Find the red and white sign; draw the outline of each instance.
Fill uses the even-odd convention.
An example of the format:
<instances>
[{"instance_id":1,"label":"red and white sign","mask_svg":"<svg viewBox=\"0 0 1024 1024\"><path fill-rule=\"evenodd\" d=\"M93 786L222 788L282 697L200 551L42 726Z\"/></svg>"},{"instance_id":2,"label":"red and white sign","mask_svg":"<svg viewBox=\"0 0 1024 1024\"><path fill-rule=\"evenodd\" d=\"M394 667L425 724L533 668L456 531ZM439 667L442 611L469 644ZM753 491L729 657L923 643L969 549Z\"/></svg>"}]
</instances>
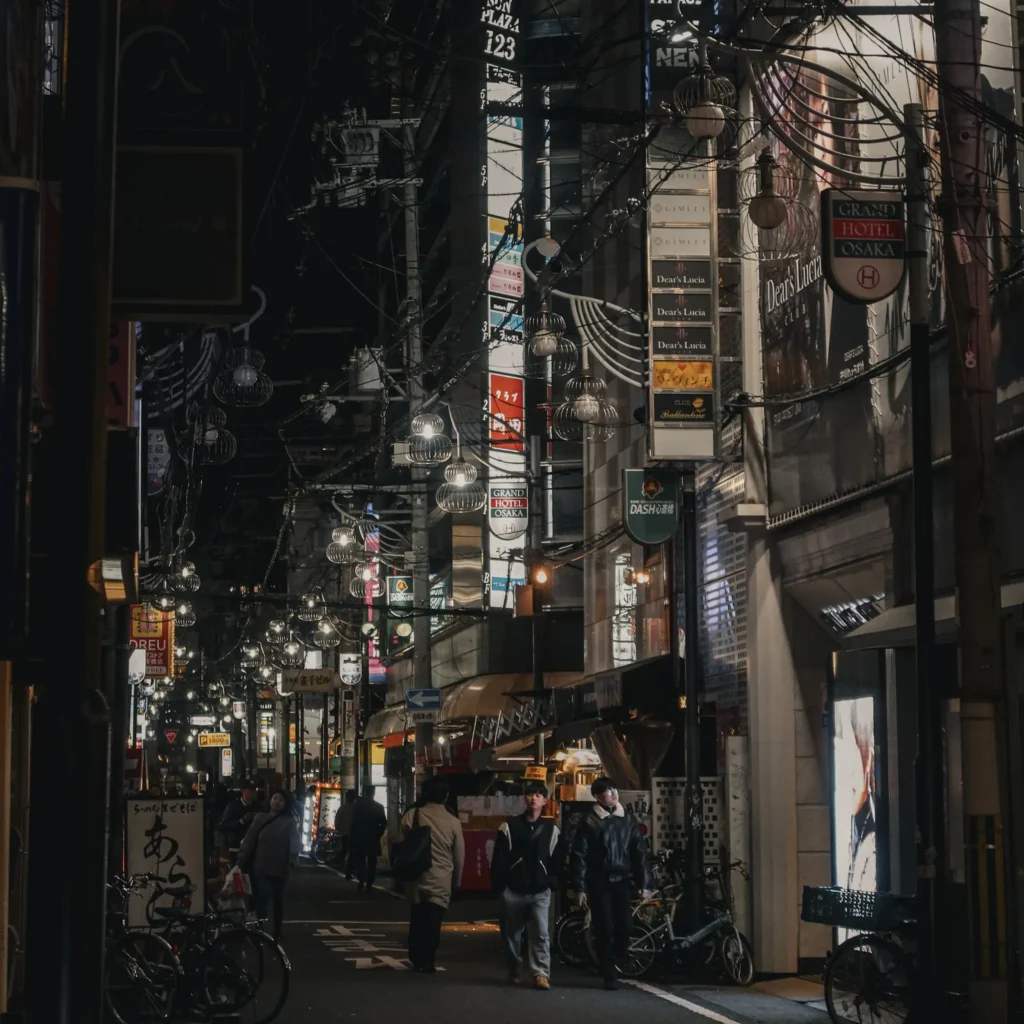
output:
<instances>
[{"instance_id":1,"label":"red and white sign","mask_svg":"<svg viewBox=\"0 0 1024 1024\"><path fill-rule=\"evenodd\" d=\"M161 678L174 675L174 613L159 610L147 605L132 605L130 645L135 648L140 648L146 650L146 678Z\"/></svg>"},{"instance_id":2,"label":"red and white sign","mask_svg":"<svg viewBox=\"0 0 1024 1024\"><path fill-rule=\"evenodd\" d=\"M828 189L821 194L823 271L829 284L836 293L850 302L865 304L880 301L895 292L903 278L906 264L904 199L902 193L894 191L870 191L854 189Z\"/></svg>"},{"instance_id":3,"label":"red and white sign","mask_svg":"<svg viewBox=\"0 0 1024 1024\"><path fill-rule=\"evenodd\" d=\"M172 729L164 729L164 735L166 739L168 744L174 744L177 738L178 734L178 730Z\"/></svg>"},{"instance_id":4,"label":"red and white sign","mask_svg":"<svg viewBox=\"0 0 1024 1024\"><path fill-rule=\"evenodd\" d=\"M508 451L525 452L524 421L525 406L524 389L524 381L522 377L492 373L489 376L489 434L491 446Z\"/></svg>"}]
</instances>

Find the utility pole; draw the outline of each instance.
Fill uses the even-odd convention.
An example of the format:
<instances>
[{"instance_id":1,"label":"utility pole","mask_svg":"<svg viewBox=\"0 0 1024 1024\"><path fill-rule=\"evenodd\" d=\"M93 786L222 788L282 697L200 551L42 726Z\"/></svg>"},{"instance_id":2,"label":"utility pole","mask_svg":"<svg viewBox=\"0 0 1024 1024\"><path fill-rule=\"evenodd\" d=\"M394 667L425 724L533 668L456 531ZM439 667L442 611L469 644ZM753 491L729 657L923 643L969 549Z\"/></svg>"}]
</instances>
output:
<instances>
[{"instance_id":1,"label":"utility pole","mask_svg":"<svg viewBox=\"0 0 1024 1024\"><path fill-rule=\"evenodd\" d=\"M403 160L403 197L405 230L407 349L406 355L411 419L421 411L425 398L422 379L422 299L421 295L416 146L415 138L417 122L406 119L402 124ZM412 471L412 554L409 570L413 579L413 606L417 614L414 630L414 684L416 688L430 688L432 675L430 617L424 611L429 608L428 510L426 493L428 469L413 466ZM418 759L433 743L433 725L417 723L415 748Z\"/></svg>"},{"instance_id":2,"label":"utility pole","mask_svg":"<svg viewBox=\"0 0 1024 1024\"><path fill-rule=\"evenodd\" d=\"M682 507L680 528L684 569L685 693L686 828L686 875L688 920L693 931L703 925L704 886L704 863L703 794L701 780L700 686L702 671L700 663L697 566L698 550L698 535L695 468L687 464L680 472ZM678 635L671 638L674 671L679 671Z\"/></svg>"},{"instance_id":3,"label":"utility pole","mask_svg":"<svg viewBox=\"0 0 1024 1024\"><path fill-rule=\"evenodd\" d=\"M67 503L50 512L49 531L61 533L60 551L48 559L44 592L49 596L48 616L58 616L63 625L62 643L48 652L45 681L34 715L27 968L27 1007L32 1024L97 1024L104 1019L103 989L109 789L109 709L101 691L100 659L106 482L106 393L109 346L112 229L119 25L119 0L98 0L68 6L66 98L63 149L67 156L61 196L60 327L53 387L54 424L50 443ZM70 860L53 838L53 822L47 804L72 779L76 784L78 856Z\"/></svg>"},{"instance_id":4,"label":"utility pole","mask_svg":"<svg viewBox=\"0 0 1024 1024\"><path fill-rule=\"evenodd\" d=\"M978 113L981 107L980 52L982 38L980 0L936 0L934 15L939 93L939 128L941 145L943 241L947 307L950 422L954 508L955 566L960 655L960 696L949 703L951 713L961 704L964 850L950 845L950 892L966 879L969 927L947 932L965 935L971 945L962 958L970 963L969 1020L991 1024L1007 1019L1006 945L998 922L1005 920L1005 892L1003 864L989 866L993 850L1003 850L1002 789L998 760L1000 710L1004 692L998 528L999 520L995 434L994 356L991 342L988 192L983 130ZM950 806L951 830L961 811Z\"/></svg>"},{"instance_id":5,"label":"utility pole","mask_svg":"<svg viewBox=\"0 0 1024 1024\"><path fill-rule=\"evenodd\" d=\"M909 103L904 109L908 225L907 234L912 395L914 562L916 626L916 693L918 724L918 746L915 765L915 813L918 835L918 966L915 1005L933 1013L941 1004L939 978L945 976L938 963L937 934L937 884L942 871L944 842L941 764L941 695L936 691L935 666L934 561L930 322L928 218L928 155L925 147L923 107Z\"/></svg>"}]
</instances>

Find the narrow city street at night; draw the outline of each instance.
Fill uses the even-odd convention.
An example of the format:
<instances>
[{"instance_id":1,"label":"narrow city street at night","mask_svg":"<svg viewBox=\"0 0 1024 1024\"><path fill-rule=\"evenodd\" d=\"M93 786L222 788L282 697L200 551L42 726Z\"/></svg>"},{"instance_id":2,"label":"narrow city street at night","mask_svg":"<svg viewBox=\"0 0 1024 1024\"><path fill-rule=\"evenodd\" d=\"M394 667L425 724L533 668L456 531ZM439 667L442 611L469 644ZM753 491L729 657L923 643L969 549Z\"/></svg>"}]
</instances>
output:
<instances>
[{"instance_id":1,"label":"narrow city street at night","mask_svg":"<svg viewBox=\"0 0 1024 1024\"><path fill-rule=\"evenodd\" d=\"M826 1024L828 1014L798 1002L756 991L682 984L677 981L651 977L635 984L624 983L618 992L604 992L599 976L592 970L555 965L550 992L537 992L525 976L521 985L509 985L503 961L494 898L456 898L445 919L435 975L413 973L407 960L408 903L383 883L365 895L327 866L305 866L296 871L289 882L282 942L292 963L291 996L279 1020L283 1024L344 1021L415 1020L416 1024L448 1024L473 1021L491 1024L560 1024L569 1018L600 1024L642 1019L650 1024Z\"/></svg>"}]
</instances>

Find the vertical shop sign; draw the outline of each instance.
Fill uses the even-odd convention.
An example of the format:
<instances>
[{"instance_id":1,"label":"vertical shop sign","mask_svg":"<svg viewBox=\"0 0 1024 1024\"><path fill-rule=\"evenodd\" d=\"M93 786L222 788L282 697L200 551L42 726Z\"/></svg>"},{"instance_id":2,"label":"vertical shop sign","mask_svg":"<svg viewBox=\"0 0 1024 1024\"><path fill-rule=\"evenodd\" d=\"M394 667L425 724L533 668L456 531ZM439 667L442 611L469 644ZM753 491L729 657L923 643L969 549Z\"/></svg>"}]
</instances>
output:
<instances>
[{"instance_id":1,"label":"vertical shop sign","mask_svg":"<svg viewBox=\"0 0 1024 1024\"><path fill-rule=\"evenodd\" d=\"M647 174L651 197L648 203L649 389L649 448L652 459L699 460L715 458L719 449L718 297L717 236L713 214L717 201L714 174L706 162L683 167L665 162L649 152Z\"/></svg>"},{"instance_id":2,"label":"vertical shop sign","mask_svg":"<svg viewBox=\"0 0 1024 1024\"><path fill-rule=\"evenodd\" d=\"M481 57L485 63L484 78L485 189L486 201L482 229L484 264L495 263L489 275L483 335L488 348L484 426L490 445L487 563L485 571L485 591L491 608L510 608L514 586L525 582L525 528L518 529L519 511L511 515L501 499L500 490L514 491L526 518L526 448L524 435L523 322L521 305L523 294L523 240L521 223L508 232L512 209L519 203L523 189L523 125L521 113L507 113L508 108L522 108L522 78L518 69L520 34L519 0L483 0L481 11ZM490 115L487 104L502 104L504 111Z\"/></svg>"},{"instance_id":3,"label":"vertical shop sign","mask_svg":"<svg viewBox=\"0 0 1024 1024\"><path fill-rule=\"evenodd\" d=\"M131 647L146 650L146 667L145 674L147 678L162 678L166 676L173 676L175 668L174 654L175 617L173 612L165 612L146 605L133 605L131 612L130 643Z\"/></svg>"},{"instance_id":4,"label":"vertical shop sign","mask_svg":"<svg viewBox=\"0 0 1024 1024\"><path fill-rule=\"evenodd\" d=\"M355 707L355 695L353 691L347 690L342 693L342 706L340 718L341 733L340 742L340 758L351 758L355 756L356 748Z\"/></svg>"},{"instance_id":5,"label":"vertical shop sign","mask_svg":"<svg viewBox=\"0 0 1024 1024\"><path fill-rule=\"evenodd\" d=\"M202 888L205 878L204 829L204 805L201 799L157 799L128 799L126 806L126 871L128 875L154 874L164 879L169 887L196 885ZM128 908L128 922L131 927L148 927L160 922L152 916L155 907L171 906L172 896L163 896L150 903L151 892L144 890L131 896ZM197 914L204 912L206 902L202 899L193 899L190 912Z\"/></svg>"}]
</instances>

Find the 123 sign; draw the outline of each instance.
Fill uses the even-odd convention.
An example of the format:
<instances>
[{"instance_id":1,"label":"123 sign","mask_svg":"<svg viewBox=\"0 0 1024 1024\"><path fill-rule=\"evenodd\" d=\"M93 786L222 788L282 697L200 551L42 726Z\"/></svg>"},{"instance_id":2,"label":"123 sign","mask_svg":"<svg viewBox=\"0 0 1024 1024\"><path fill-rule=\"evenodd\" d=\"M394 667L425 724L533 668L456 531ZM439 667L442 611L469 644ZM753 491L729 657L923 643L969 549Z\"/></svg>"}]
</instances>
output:
<instances>
[{"instance_id":1,"label":"123 sign","mask_svg":"<svg viewBox=\"0 0 1024 1024\"><path fill-rule=\"evenodd\" d=\"M834 291L849 302L867 304L879 301L894 293L902 282L906 266L904 197L900 192L828 189L822 192L822 249L825 277Z\"/></svg>"}]
</instances>

